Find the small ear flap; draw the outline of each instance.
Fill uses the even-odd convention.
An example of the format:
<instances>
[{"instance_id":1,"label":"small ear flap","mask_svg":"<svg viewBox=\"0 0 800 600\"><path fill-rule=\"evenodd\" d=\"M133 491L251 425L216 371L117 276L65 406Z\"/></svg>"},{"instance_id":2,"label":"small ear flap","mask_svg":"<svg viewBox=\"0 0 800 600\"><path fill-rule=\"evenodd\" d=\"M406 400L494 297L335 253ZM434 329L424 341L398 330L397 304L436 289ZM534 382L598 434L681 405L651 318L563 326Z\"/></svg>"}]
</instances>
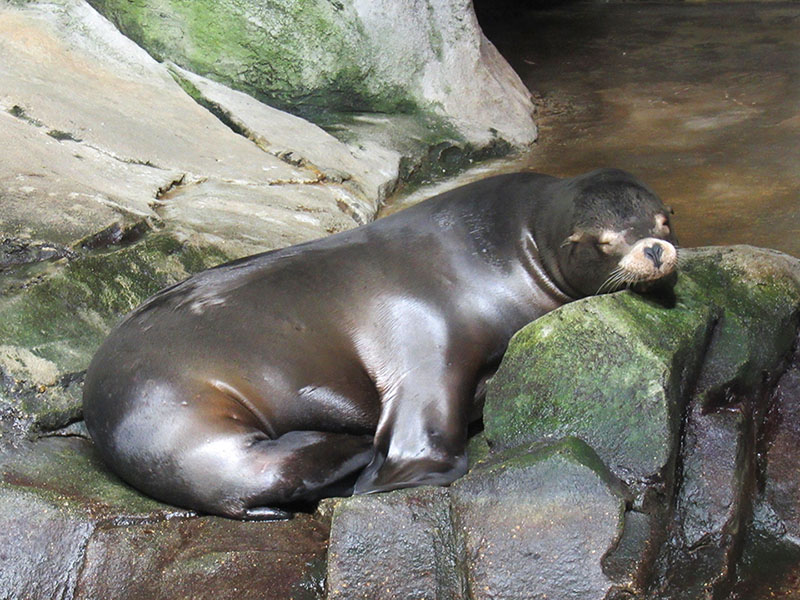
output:
<instances>
[{"instance_id":1,"label":"small ear flap","mask_svg":"<svg viewBox=\"0 0 800 600\"><path fill-rule=\"evenodd\" d=\"M561 247L565 247L573 243L578 243L584 240L588 237L587 233L583 231L576 231L562 242Z\"/></svg>"}]
</instances>

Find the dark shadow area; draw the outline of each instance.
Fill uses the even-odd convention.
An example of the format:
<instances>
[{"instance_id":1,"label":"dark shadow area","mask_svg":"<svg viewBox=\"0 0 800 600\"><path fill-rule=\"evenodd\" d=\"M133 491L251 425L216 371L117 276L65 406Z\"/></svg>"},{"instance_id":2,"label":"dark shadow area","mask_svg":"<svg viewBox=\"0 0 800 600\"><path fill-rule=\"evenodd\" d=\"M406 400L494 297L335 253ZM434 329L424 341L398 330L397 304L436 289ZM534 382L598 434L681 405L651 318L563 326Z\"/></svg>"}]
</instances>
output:
<instances>
[{"instance_id":1,"label":"dark shadow area","mask_svg":"<svg viewBox=\"0 0 800 600\"><path fill-rule=\"evenodd\" d=\"M495 34L502 35L502 31L508 29L509 25L531 13L540 10L568 6L577 3L581 0L529 0L525 1L505 0L473 0L473 5L481 27L488 38L493 40Z\"/></svg>"}]
</instances>

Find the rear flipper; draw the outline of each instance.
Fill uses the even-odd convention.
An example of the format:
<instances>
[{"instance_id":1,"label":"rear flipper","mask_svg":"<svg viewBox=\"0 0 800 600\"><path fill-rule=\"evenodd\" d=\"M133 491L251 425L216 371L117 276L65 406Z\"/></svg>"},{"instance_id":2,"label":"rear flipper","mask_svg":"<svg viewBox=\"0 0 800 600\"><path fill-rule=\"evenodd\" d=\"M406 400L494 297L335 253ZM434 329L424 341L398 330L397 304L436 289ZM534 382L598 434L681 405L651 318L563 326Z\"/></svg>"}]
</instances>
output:
<instances>
[{"instance_id":1,"label":"rear flipper","mask_svg":"<svg viewBox=\"0 0 800 600\"><path fill-rule=\"evenodd\" d=\"M238 431L218 431L214 436L195 431L195 438L202 443L181 453L167 470L167 485L136 485L157 498L202 512L238 519L273 520L290 518L290 512L282 509L315 502L323 497L351 492L356 476L372 458L372 436L310 431L292 431L272 440L258 430L242 431L243 427Z\"/></svg>"}]
</instances>

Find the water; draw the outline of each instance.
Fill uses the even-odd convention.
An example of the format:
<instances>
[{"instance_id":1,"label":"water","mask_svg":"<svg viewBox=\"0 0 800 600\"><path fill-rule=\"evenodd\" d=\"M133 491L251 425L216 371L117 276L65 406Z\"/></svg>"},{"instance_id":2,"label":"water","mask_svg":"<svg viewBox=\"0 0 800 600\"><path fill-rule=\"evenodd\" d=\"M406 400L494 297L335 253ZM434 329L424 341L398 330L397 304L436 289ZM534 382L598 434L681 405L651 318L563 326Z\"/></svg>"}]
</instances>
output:
<instances>
[{"instance_id":1,"label":"water","mask_svg":"<svg viewBox=\"0 0 800 600\"><path fill-rule=\"evenodd\" d=\"M567 177L605 165L630 170L653 188L676 213L673 221L682 246L743 243L775 248L800 257L800 27L800 4L760 4L579 4L483 17L482 27L538 100L540 139L531 152L514 163L504 163L497 171L525 168Z\"/></svg>"}]
</instances>

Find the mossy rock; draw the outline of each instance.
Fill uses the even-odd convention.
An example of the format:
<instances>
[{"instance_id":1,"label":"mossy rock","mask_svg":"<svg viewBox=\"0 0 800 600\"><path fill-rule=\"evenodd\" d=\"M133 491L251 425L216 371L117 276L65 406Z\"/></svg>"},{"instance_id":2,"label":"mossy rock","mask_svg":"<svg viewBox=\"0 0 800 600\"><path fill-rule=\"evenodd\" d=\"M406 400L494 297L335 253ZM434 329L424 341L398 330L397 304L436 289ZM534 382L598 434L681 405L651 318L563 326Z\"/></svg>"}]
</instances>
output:
<instances>
[{"instance_id":1,"label":"mossy rock","mask_svg":"<svg viewBox=\"0 0 800 600\"><path fill-rule=\"evenodd\" d=\"M724 402L724 393L732 386L745 391L759 384L767 373L775 369L785 358L796 337L800 304L800 261L777 251L740 246L734 247L699 249L690 253L689 258L682 263L681 269L702 291L702 300L715 307L720 316L706 355L697 388L704 402Z\"/></svg>"},{"instance_id":2,"label":"mossy rock","mask_svg":"<svg viewBox=\"0 0 800 600\"><path fill-rule=\"evenodd\" d=\"M155 292L184 278L192 273L222 262L228 258L212 246L203 248L183 243L167 232L150 232L140 241L126 246L80 251L72 258L61 259L47 266L35 265L38 273L27 279L19 273L11 274L15 282L0 298L0 412L6 421L4 428L47 430L59 427L79 416L82 377L96 349L118 319Z\"/></svg>"},{"instance_id":3,"label":"mossy rock","mask_svg":"<svg viewBox=\"0 0 800 600\"><path fill-rule=\"evenodd\" d=\"M153 0L122 1L118 0L91 0L92 5L115 22L122 32L146 49L158 60L171 60L183 67L245 92L280 109L307 117L327 111L356 112L408 113L417 111L417 103L403 87L376 76L376 66L368 56L375 51L350 3L298 0L257 2Z\"/></svg>"},{"instance_id":4,"label":"mossy rock","mask_svg":"<svg viewBox=\"0 0 800 600\"><path fill-rule=\"evenodd\" d=\"M478 161L526 148L537 137L529 92L479 30L471 4L455 0L427 4L424 11L401 3L315 0L188 2L177 0L90 0L90 4L154 57L230 87L278 109L308 119L359 150L374 144L401 153L400 179L418 185L459 171ZM236 130L238 126L175 69L171 71L186 92Z\"/></svg>"},{"instance_id":5,"label":"mossy rock","mask_svg":"<svg viewBox=\"0 0 800 600\"><path fill-rule=\"evenodd\" d=\"M498 372L489 383L484 417L486 438L495 446L506 447L574 435L589 443L616 474L640 481L663 474L676 455L682 411L688 396L697 388L702 395L716 397L732 386L749 386L761 381L764 372L777 368L796 336L799 299L797 260L779 253L744 247L684 251L673 306L667 306L627 291L573 302L530 324L514 336Z\"/></svg>"}]
</instances>

